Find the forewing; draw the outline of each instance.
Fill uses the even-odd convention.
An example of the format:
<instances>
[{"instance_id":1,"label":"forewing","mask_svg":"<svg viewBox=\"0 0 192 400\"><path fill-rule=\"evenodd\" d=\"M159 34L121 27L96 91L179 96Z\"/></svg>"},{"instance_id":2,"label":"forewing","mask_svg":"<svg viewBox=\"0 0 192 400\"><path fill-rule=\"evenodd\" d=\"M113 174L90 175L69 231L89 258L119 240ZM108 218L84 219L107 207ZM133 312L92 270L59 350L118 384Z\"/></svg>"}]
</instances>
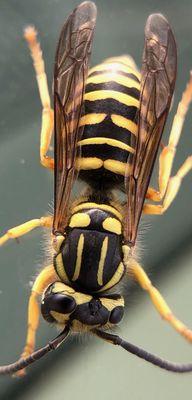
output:
<instances>
[{"instance_id":1,"label":"forewing","mask_svg":"<svg viewBox=\"0 0 192 400\"><path fill-rule=\"evenodd\" d=\"M59 232L63 233L67 223L68 209L71 191L75 176L75 162L77 151L77 143L81 136L83 130L79 128L79 121L83 111L83 99L85 83L88 71L88 65L92 44L93 34L96 18L96 8L93 2L84 2L77 7L69 17L62 29L56 53L54 75L54 107L55 121L54 154L55 163L54 176L55 180L54 195L54 210L53 233Z\"/></svg>"},{"instance_id":2,"label":"forewing","mask_svg":"<svg viewBox=\"0 0 192 400\"><path fill-rule=\"evenodd\" d=\"M167 20L160 14L153 14L148 17L145 29L145 42L141 74L141 83L140 106L138 116L138 133L136 149L132 165L132 171L125 179L125 184L127 196L127 202L124 233L125 239L130 245L134 245L136 238L138 226L146 194L164 127L170 106L175 84L177 64L177 54L176 45L173 33Z\"/></svg>"}]
</instances>

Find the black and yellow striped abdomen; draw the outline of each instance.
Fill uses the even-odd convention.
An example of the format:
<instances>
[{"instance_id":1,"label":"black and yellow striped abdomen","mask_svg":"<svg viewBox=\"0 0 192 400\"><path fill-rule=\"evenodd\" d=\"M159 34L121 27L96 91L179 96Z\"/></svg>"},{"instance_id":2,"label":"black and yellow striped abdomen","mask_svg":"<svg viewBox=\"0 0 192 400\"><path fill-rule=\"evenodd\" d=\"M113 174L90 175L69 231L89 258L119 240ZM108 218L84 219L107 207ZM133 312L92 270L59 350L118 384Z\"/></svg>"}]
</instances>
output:
<instances>
[{"instance_id":1,"label":"black and yellow striped abdomen","mask_svg":"<svg viewBox=\"0 0 192 400\"><path fill-rule=\"evenodd\" d=\"M123 56L116 59L110 59L90 70L86 84L84 100L85 108L85 114L81 118L81 126L84 126L84 131L81 139L78 144L81 148L81 155L77 161L77 166L80 171L80 178L84 180L93 186L96 185L102 188L111 185L115 185L123 182L127 161L130 165L135 149L137 130L137 125L136 116L139 105L140 87L140 74L136 69L132 60L128 57Z\"/></svg>"},{"instance_id":2,"label":"black and yellow striped abdomen","mask_svg":"<svg viewBox=\"0 0 192 400\"><path fill-rule=\"evenodd\" d=\"M69 223L66 233L67 233L54 260L54 264L57 274L63 282L83 292L88 293L98 292L108 290L119 282L123 277L125 268L123 263L122 240L122 216L115 208L110 205L87 202L81 204L74 208Z\"/></svg>"}]
</instances>

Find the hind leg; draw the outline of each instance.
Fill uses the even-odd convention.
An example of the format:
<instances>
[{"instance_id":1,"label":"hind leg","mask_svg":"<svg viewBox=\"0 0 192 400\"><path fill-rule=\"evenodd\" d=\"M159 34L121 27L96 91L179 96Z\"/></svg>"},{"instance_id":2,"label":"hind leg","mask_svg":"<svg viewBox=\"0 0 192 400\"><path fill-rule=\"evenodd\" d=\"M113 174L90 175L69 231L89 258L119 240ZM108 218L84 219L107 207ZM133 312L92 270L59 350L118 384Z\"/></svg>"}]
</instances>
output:
<instances>
[{"instance_id":1,"label":"hind leg","mask_svg":"<svg viewBox=\"0 0 192 400\"><path fill-rule=\"evenodd\" d=\"M45 67L41 49L39 42L37 40L37 33L34 27L30 26L24 30L24 36L27 42L30 49L37 80L40 97L43 109L42 112L42 125L41 129L40 150L40 161L43 166L47 168L54 169L54 159L46 155L49 149L53 130L54 118L54 113L52 109L51 110L51 105L48 87L47 79L45 71Z\"/></svg>"},{"instance_id":2,"label":"hind leg","mask_svg":"<svg viewBox=\"0 0 192 400\"><path fill-rule=\"evenodd\" d=\"M181 134L187 111L192 100L192 75L190 75L190 79L183 94L182 98L180 102L175 116L173 122L168 144L162 151L159 158L159 190L155 190L154 188L149 188L147 192L146 198L155 202L161 202L163 203L158 205L145 203L143 211L146 214L161 214L166 211L173 201L177 194L181 184L182 180L187 173L192 169L192 156L188 157L178 171L175 176L171 177L171 172L174 159L176 152L178 142Z\"/></svg>"}]
</instances>

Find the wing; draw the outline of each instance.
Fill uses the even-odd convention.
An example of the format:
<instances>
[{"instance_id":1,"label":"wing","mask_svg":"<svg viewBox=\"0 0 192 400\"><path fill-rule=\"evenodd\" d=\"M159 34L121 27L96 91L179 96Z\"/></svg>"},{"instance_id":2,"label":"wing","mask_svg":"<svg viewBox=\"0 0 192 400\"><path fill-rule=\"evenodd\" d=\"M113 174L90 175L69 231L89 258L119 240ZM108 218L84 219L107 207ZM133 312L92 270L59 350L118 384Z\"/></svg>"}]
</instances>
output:
<instances>
[{"instance_id":1,"label":"wing","mask_svg":"<svg viewBox=\"0 0 192 400\"><path fill-rule=\"evenodd\" d=\"M141 74L141 82L140 105L138 116L138 134L135 154L133 160L131 173L125 177L125 184L127 199L125 222L124 232L125 240L130 246L134 245L136 238L138 226L144 203L158 149L170 106L175 84L177 64L177 54L176 45L173 33L167 20L160 14L153 14L148 17L145 29L145 42Z\"/></svg>"},{"instance_id":2,"label":"wing","mask_svg":"<svg viewBox=\"0 0 192 400\"><path fill-rule=\"evenodd\" d=\"M77 143L81 136L82 131L79 127L79 121L83 111L83 99L85 83L88 71L88 65L92 44L93 34L96 18L96 6L91 2L87 1L80 4L72 13L67 20L62 29L56 53L54 75L54 113L55 117L54 152L55 167L54 172L54 210L53 233L59 232L63 233L67 222L67 218L70 195L75 177L75 162L77 150Z\"/></svg>"}]
</instances>

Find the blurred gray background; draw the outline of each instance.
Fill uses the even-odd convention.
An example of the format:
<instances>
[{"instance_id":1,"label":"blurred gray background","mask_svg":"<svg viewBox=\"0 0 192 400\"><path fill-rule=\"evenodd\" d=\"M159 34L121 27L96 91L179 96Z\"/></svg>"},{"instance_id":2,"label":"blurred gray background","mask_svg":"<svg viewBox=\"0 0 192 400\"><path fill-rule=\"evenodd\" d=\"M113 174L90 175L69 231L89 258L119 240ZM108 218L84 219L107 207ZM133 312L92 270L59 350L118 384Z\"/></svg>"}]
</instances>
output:
<instances>
[{"instance_id":1,"label":"blurred gray background","mask_svg":"<svg viewBox=\"0 0 192 400\"><path fill-rule=\"evenodd\" d=\"M29 219L42 216L51 209L53 194L53 175L39 165L39 136L41 121L41 106L32 64L28 50L22 36L22 29L28 24L34 24L38 30L44 55L49 83L51 89L54 54L59 33L65 19L78 2L66 0L36 0L32 2L24 0L0 0L0 75L1 79L0 100L0 223L1 235L7 229ZM28 374L22 381L8 377L0 377L0 399L76 399L128 399L179 399L183 397L189 397L192 390L192 378L190 374L184 376L174 375L157 369L119 349L92 338L86 340L74 337L54 354L49 355L28 369ZM192 184L192 173L185 180L174 204L164 216L146 218L141 222L140 236L143 264L153 280L177 315L187 323L192 326ZM143 46L144 26L148 15L154 12L162 12L169 20L175 33L178 49L178 73L174 105L165 130L164 143L169 131L176 107L189 76L189 72L192 67L192 2L188 0L179 1L149 0L143 1L131 0L127 1L97 0L98 16L93 49L92 65L109 56L131 53L140 67ZM24 345L26 329L27 305L31 283L44 261L44 235L38 230L16 242L10 242L0 250L0 364L16 361ZM134 285L130 285L128 291L126 316L119 329L119 333L128 340L173 361L192 361L192 348L160 319L147 296ZM192 119L190 110L184 128L174 166L174 171L192 151ZM41 320L41 325L37 338L38 347L45 344L57 331Z\"/></svg>"}]
</instances>

